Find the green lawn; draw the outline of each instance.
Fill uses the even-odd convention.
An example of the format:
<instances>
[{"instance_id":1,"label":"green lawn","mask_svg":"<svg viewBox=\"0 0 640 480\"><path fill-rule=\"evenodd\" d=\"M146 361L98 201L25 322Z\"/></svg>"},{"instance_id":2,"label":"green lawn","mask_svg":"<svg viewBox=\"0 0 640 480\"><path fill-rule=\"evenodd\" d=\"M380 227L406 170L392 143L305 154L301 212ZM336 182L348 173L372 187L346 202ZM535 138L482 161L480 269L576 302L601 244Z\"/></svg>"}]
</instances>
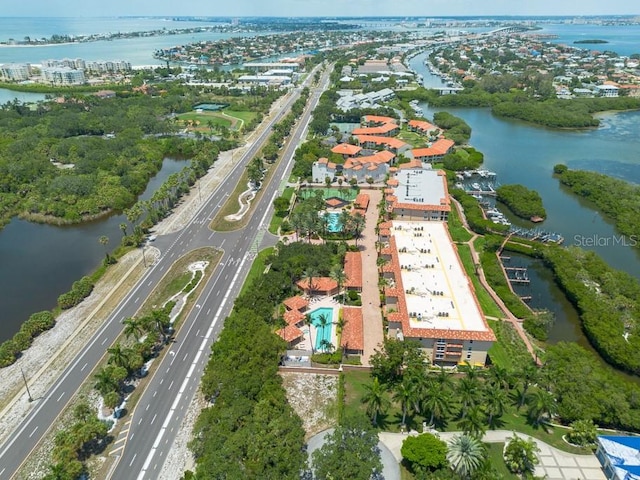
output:
<instances>
[{"instance_id":1,"label":"green lawn","mask_svg":"<svg viewBox=\"0 0 640 480\"><path fill-rule=\"evenodd\" d=\"M425 137L417 133L406 130L403 130L396 136L401 140L413 146L413 148L421 148L426 147L428 143Z\"/></svg>"},{"instance_id":2,"label":"green lawn","mask_svg":"<svg viewBox=\"0 0 640 480\"><path fill-rule=\"evenodd\" d=\"M490 459L491 463L503 480L518 480L519 477L509 471L504 461L503 455L504 443L492 443L490 444L486 444L488 448L487 452Z\"/></svg>"},{"instance_id":3,"label":"green lawn","mask_svg":"<svg viewBox=\"0 0 640 480\"><path fill-rule=\"evenodd\" d=\"M276 236L278 234L278 230L283 222L285 217L279 217L278 215L274 214L271 219L268 231ZM294 193L294 187L286 187L282 193L282 197L287 199L290 203L292 197Z\"/></svg>"},{"instance_id":4,"label":"green lawn","mask_svg":"<svg viewBox=\"0 0 640 480\"><path fill-rule=\"evenodd\" d=\"M489 350L489 356L493 364L498 365L511 370L532 359L523 341L510 323L497 320L488 320L489 325L492 329L496 336L497 340Z\"/></svg>"},{"instance_id":5,"label":"green lawn","mask_svg":"<svg viewBox=\"0 0 640 480\"><path fill-rule=\"evenodd\" d=\"M258 278L264 273L266 266L266 259L274 252L275 248L273 247L269 247L259 252L257 256L253 262L250 270L240 292L241 297L249 287Z\"/></svg>"},{"instance_id":6,"label":"green lawn","mask_svg":"<svg viewBox=\"0 0 640 480\"><path fill-rule=\"evenodd\" d=\"M329 188L305 188L301 189L299 193L300 197L304 199L314 195L316 191L321 190L323 191L323 198L339 197L346 201L350 201L354 200L359 192L359 189L347 185L340 188L331 187Z\"/></svg>"},{"instance_id":7,"label":"green lawn","mask_svg":"<svg viewBox=\"0 0 640 480\"><path fill-rule=\"evenodd\" d=\"M209 121L215 126L219 126L229 128L232 126L232 120L223 117L217 112L188 112L177 116L176 118L180 120L186 124L189 121L200 123L196 127L205 128L209 128Z\"/></svg>"},{"instance_id":8,"label":"green lawn","mask_svg":"<svg viewBox=\"0 0 640 480\"><path fill-rule=\"evenodd\" d=\"M462 243L467 242L472 238L472 234L465 228L459 216L458 212L456 208L452 208L449 214L448 224L448 228L453 241Z\"/></svg>"},{"instance_id":9,"label":"green lawn","mask_svg":"<svg viewBox=\"0 0 640 480\"><path fill-rule=\"evenodd\" d=\"M225 109L223 112L229 116L237 119L247 123L253 120L256 116L256 112L246 111L237 111Z\"/></svg>"},{"instance_id":10,"label":"green lawn","mask_svg":"<svg viewBox=\"0 0 640 480\"><path fill-rule=\"evenodd\" d=\"M526 434L541 440L561 450L572 453L583 454L591 453L588 449L574 447L563 441L562 436L567 432L567 428L557 427L549 427L548 431L540 427L534 427L527 422L525 407L518 411L515 405L509 404L506 412L500 419L502 424L498 427L502 430L513 431ZM361 400L366 392L365 385L371 383L371 378L368 372L360 371L348 371L344 373L345 383L345 414L366 410ZM401 411L398 405L391 402L392 391L388 391L387 397L390 401L390 406L384 414L378 417L380 430L395 432L399 431L401 420ZM406 422L409 427L419 431L424 421L429 419L419 415L407 416ZM446 431L459 431L456 419L450 419L444 429Z\"/></svg>"},{"instance_id":11,"label":"green lawn","mask_svg":"<svg viewBox=\"0 0 640 480\"><path fill-rule=\"evenodd\" d=\"M475 272L475 266L471 255L471 251L469 245L463 244L458 244L456 247L467 274L472 281L478 301L485 315L499 318L503 317L502 311L482 285Z\"/></svg>"}]
</instances>

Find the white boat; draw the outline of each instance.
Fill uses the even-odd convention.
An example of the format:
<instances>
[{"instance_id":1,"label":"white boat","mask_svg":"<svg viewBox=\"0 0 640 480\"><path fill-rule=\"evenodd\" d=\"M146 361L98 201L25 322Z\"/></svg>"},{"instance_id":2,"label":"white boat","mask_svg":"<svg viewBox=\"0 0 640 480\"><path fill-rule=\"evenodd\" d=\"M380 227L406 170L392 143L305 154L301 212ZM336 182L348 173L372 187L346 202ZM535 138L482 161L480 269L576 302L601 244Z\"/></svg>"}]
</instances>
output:
<instances>
[{"instance_id":1,"label":"white boat","mask_svg":"<svg viewBox=\"0 0 640 480\"><path fill-rule=\"evenodd\" d=\"M481 189L481 188L479 184L480 183L474 182L471 186L474 191L480 191Z\"/></svg>"}]
</instances>

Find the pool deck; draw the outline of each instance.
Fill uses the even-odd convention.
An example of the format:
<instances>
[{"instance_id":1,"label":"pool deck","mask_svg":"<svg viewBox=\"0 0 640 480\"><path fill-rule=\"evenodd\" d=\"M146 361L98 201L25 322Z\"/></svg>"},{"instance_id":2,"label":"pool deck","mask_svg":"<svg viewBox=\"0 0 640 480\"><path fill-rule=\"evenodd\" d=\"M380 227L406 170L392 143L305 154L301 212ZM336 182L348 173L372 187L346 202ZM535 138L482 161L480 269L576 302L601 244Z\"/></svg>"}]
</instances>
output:
<instances>
[{"instance_id":1,"label":"pool deck","mask_svg":"<svg viewBox=\"0 0 640 480\"><path fill-rule=\"evenodd\" d=\"M332 316L332 322L333 322L330 341L336 349L338 348L337 331L335 324L338 320L339 316L340 304L331 297L316 297L311 298L308 308L308 314L320 308L329 308L333 309ZM306 325L301 328L304 334L304 338L296 345L296 349L301 350L305 350L312 351L312 346L309 331L311 327L311 333L314 343L314 351L315 349L315 344L318 332L316 326L308 326Z\"/></svg>"}]
</instances>

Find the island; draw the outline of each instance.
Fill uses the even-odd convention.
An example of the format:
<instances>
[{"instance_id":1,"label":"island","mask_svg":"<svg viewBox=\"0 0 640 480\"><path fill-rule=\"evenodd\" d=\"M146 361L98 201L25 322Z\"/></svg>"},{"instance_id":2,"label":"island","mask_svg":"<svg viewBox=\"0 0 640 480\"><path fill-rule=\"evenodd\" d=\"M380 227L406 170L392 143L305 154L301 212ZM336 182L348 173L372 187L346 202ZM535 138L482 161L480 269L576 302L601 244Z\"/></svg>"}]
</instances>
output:
<instances>
[{"instance_id":1,"label":"island","mask_svg":"<svg viewBox=\"0 0 640 480\"><path fill-rule=\"evenodd\" d=\"M503 185L496 189L497 196L497 200L503 203L516 215L521 218L527 219L536 223L544 221L546 217L546 211L543 205L542 200L538 192L531 190L524 186L519 184Z\"/></svg>"},{"instance_id":2,"label":"island","mask_svg":"<svg viewBox=\"0 0 640 480\"><path fill-rule=\"evenodd\" d=\"M586 39L582 40L577 40L572 43L576 44L605 44L609 43L608 41L600 39Z\"/></svg>"}]
</instances>

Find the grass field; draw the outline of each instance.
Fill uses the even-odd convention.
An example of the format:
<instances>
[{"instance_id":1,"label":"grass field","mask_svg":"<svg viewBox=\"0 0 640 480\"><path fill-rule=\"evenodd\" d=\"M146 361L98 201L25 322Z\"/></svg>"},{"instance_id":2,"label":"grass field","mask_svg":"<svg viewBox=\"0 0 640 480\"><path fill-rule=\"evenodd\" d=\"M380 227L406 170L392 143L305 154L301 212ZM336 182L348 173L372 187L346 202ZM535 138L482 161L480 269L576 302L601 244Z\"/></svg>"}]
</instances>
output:
<instances>
[{"instance_id":1,"label":"grass field","mask_svg":"<svg viewBox=\"0 0 640 480\"><path fill-rule=\"evenodd\" d=\"M514 397L508 406L506 412L500 419L499 429L523 433L534 437L563 451L580 454L591 453L588 449L574 447L563 441L562 436L567 433L567 428L557 427L549 427L548 430L530 425L527 421L525 408L518 410L515 404L517 399ZM345 415L358 411L364 412L366 409L361 400L366 392L365 386L371 382L371 378L368 372L356 371L346 371L345 376ZM390 406L384 414L378 416L378 422L381 429L387 431L398 432L402 417L399 405L391 401L392 392L388 391L387 398L390 402ZM430 420L419 414L407 415L406 423L409 428L420 431L423 421ZM442 430L449 431L459 431L457 420L451 419ZM509 395L513 395L513 391Z\"/></svg>"},{"instance_id":2,"label":"grass field","mask_svg":"<svg viewBox=\"0 0 640 480\"><path fill-rule=\"evenodd\" d=\"M472 234L465 228L459 216L458 212L456 208L452 208L449 214L448 224L448 228L453 241L462 243L467 242L472 238Z\"/></svg>"},{"instance_id":3,"label":"grass field","mask_svg":"<svg viewBox=\"0 0 640 480\"><path fill-rule=\"evenodd\" d=\"M193 127L200 129L210 129L209 121L215 130L216 126L220 127L231 128L234 122L231 119L223 117L219 112L189 112L183 114L177 115L177 119L183 123L183 125L188 126L189 122L193 122Z\"/></svg>"},{"instance_id":4,"label":"grass field","mask_svg":"<svg viewBox=\"0 0 640 480\"><path fill-rule=\"evenodd\" d=\"M266 261L269 256L273 253L275 249L274 247L270 247L259 252L253 263L245 281L243 285L239 296L243 295L246 291L254 282L258 278L264 273L266 266Z\"/></svg>"},{"instance_id":5,"label":"grass field","mask_svg":"<svg viewBox=\"0 0 640 480\"><path fill-rule=\"evenodd\" d=\"M478 277L475 272L475 266L471 255L471 251L469 245L463 244L458 244L456 247L466 272L473 284L478 301L485 315L500 318L504 315L501 310L489 294L482 285Z\"/></svg>"},{"instance_id":6,"label":"grass field","mask_svg":"<svg viewBox=\"0 0 640 480\"><path fill-rule=\"evenodd\" d=\"M417 133L406 130L403 130L398 134L397 138L413 146L413 148L422 148L426 147L428 143L425 137Z\"/></svg>"},{"instance_id":7,"label":"grass field","mask_svg":"<svg viewBox=\"0 0 640 480\"><path fill-rule=\"evenodd\" d=\"M274 214L271 219L268 231L276 236L280 227L285 217L281 217L275 214ZM294 187L286 187L282 193L282 197L285 198L290 202L294 192Z\"/></svg>"},{"instance_id":8,"label":"grass field","mask_svg":"<svg viewBox=\"0 0 640 480\"><path fill-rule=\"evenodd\" d=\"M314 195L316 191L321 190L323 193L323 198L339 197L347 201L353 201L356 197L359 192L359 188L354 188L350 186L344 186L346 187L338 188L331 187L329 188L324 187L322 188L302 188L299 192L300 197L304 199Z\"/></svg>"}]
</instances>

